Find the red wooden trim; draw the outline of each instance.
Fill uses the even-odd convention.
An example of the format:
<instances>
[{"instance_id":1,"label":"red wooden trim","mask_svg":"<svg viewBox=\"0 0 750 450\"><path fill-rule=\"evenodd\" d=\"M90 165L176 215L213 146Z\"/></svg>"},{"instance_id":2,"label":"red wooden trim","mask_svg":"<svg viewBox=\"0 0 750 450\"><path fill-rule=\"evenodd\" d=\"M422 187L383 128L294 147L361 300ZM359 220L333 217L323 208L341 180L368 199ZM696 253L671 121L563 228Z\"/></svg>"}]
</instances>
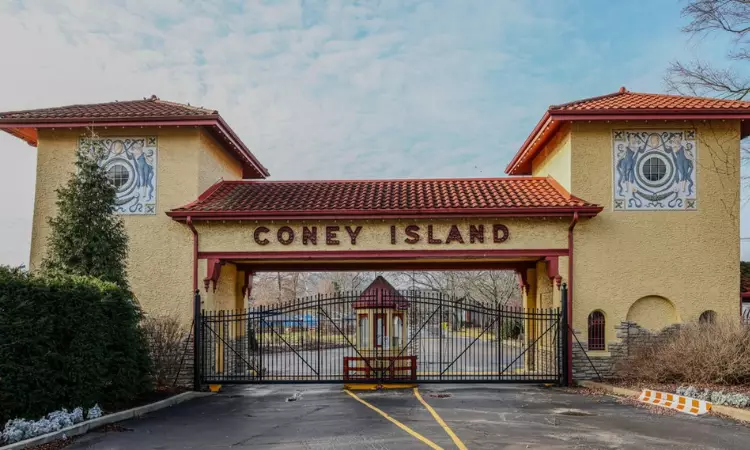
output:
<instances>
[{"instance_id":1,"label":"red wooden trim","mask_svg":"<svg viewBox=\"0 0 750 450\"><path fill-rule=\"evenodd\" d=\"M631 120L639 121L650 120L659 121L702 120L737 120L750 119L750 111L739 111L728 109L713 109L709 108L697 109L673 109L615 109L546 111L506 168L505 173L511 175L522 175L531 173L530 161L539 154L541 150L557 132L562 122L585 121L608 121Z\"/></svg>"},{"instance_id":2,"label":"red wooden trim","mask_svg":"<svg viewBox=\"0 0 750 450\"><path fill-rule=\"evenodd\" d=\"M221 269L225 262L223 260L216 258L209 258L207 265L207 275L204 279L204 286L207 293L209 286L212 282L214 293L216 290L216 285L220 277Z\"/></svg>"},{"instance_id":3,"label":"red wooden trim","mask_svg":"<svg viewBox=\"0 0 750 450\"><path fill-rule=\"evenodd\" d=\"M479 258L484 259L496 257L502 258L525 257L567 256L570 252L565 248L547 248L545 249L499 249L479 250L473 249L451 250L401 250L343 251L297 251L287 252L283 251L269 252L199 252L198 258L203 259L242 260L271 260L280 261L303 260L317 261L336 260L353 261L387 259L414 259Z\"/></svg>"},{"instance_id":4,"label":"red wooden trim","mask_svg":"<svg viewBox=\"0 0 750 450\"><path fill-rule=\"evenodd\" d=\"M556 120L562 121L591 120L601 121L606 120L658 120L662 121L677 120L715 120L719 119L732 120L750 119L750 111L741 111L733 112L725 110L703 109L694 109L675 109L667 110L645 109L638 110L634 109L591 110L571 110L556 112L552 112L551 116Z\"/></svg>"},{"instance_id":5,"label":"red wooden trim","mask_svg":"<svg viewBox=\"0 0 750 450\"><path fill-rule=\"evenodd\" d=\"M520 267L516 268L516 272L518 279L519 286L521 293L528 292L529 287L528 278L528 272L529 266L524 267Z\"/></svg>"},{"instance_id":6,"label":"red wooden trim","mask_svg":"<svg viewBox=\"0 0 750 450\"><path fill-rule=\"evenodd\" d=\"M67 120L58 118L50 119L15 120L11 119L6 121L0 120L0 130L23 129L30 128L34 129L49 128L128 127L157 127L166 126L170 127L189 126L202 126L206 127L229 145L224 145L225 149L239 157L242 162L249 163L262 179L270 175L268 171L250 151L226 122L218 115L207 115L205 116L193 116L189 118L167 117L151 120L139 118L116 118L112 119L100 118L85 120L74 118ZM31 140L23 139L32 144ZM37 145L35 139L32 145Z\"/></svg>"},{"instance_id":7,"label":"red wooden trim","mask_svg":"<svg viewBox=\"0 0 750 450\"><path fill-rule=\"evenodd\" d=\"M312 260L306 263L274 263L262 262L243 264L237 264L238 270L252 270L258 272L275 272L280 271L285 272L308 271L313 270L322 272L341 271L361 271L384 270L392 271L407 270L434 271L459 270L525 270L535 264L536 260L532 261L527 260L512 262L485 261L476 259L476 260L461 261L457 260L449 262L443 261L438 262L426 261L406 261L395 263L391 261L373 261L358 263L331 262L327 261L323 262Z\"/></svg>"},{"instance_id":8,"label":"red wooden trim","mask_svg":"<svg viewBox=\"0 0 750 450\"><path fill-rule=\"evenodd\" d=\"M561 284L561 276L559 272L559 257L549 257L549 256L545 258L547 269L547 274L551 281L553 281L559 289Z\"/></svg>"},{"instance_id":9,"label":"red wooden trim","mask_svg":"<svg viewBox=\"0 0 750 450\"><path fill-rule=\"evenodd\" d=\"M241 149L243 154L249 159L251 163L262 177L264 178L270 175L269 171L265 168L234 131L225 121L221 116L217 116L217 129L224 134L231 143Z\"/></svg>"},{"instance_id":10,"label":"red wooden trim","mask_svg":"<svg viewBox=\"0 0 750 450\"><path fill-rule=\"evenodd\" d=\"M0 129L11 128L77 128L100 127L135 127L139 126L144 127L173 126L212 126L218 123L215 118L203 118L181 119L168 118L151 120L144 120L141 118L136 118L129 120L125 118L111 119L82 120L76 118L69 121L58 119L47 120L41 119L35 119L32 121L15 122L9 121L0 121Z\"/></svg>"},{"instance_id":11,"label":"red wooden trim","mask_svg":"<svg viewBox=\"0 0 750 450\"><path fill-rule=\"evenodd\" d=\"M186 221L187 225L191 231L193 236L193 294L195 294L198 289L198 265L199 243L199 238L198 233L193 224L191 217L188 217Z\"/></svg>"},{"instance_id":12,"label":"red wooden trim","mask_svg":"<svg viewBox=\"0 0 750 450\"><path fill-rule=\"evenodd\" d=\"M301 211L255 211L251 212L241 211L207 211L173 210L165 213L176 220L181 221L190 215L195 220L209 221L214 220L246 220L250 221L267 220L345 220L349 221L357 219L394 219L409 218L418 219L467 217L474 218L540 217L554 217L571 216L577 213L583 217L593 217L604 209L600 206L591 206L587 207L526 207L491 209L455 209L403 210L396 209L384 210L374 213L368 210Z\"/></svg>"},{"instance_id":13,"label":"red wooden trim","mask_svg":"<svg viewBox=\"0 0 750 450\"><path fill-rule=\"evenodd\" d=\"M244 280L244 284L242 288L242 292L243 298L250 298L252 291L253 287L253 283L255 272L251 270L245 270Z\"/></svg>"},{"instance_id":14,"label":"red wooden trim","mask_svg":"<svg viewBox=\"0 0 750 450\"><path fill-rule=\"evenodd\" d=\"M549 111L546 111L543 116L521 146L519 150L508 164L504 172L511 175L515 167L525 155L530 147L534 142L539 134L541 132L550 124L551 120Z\"/></svg>"}]
</instances>

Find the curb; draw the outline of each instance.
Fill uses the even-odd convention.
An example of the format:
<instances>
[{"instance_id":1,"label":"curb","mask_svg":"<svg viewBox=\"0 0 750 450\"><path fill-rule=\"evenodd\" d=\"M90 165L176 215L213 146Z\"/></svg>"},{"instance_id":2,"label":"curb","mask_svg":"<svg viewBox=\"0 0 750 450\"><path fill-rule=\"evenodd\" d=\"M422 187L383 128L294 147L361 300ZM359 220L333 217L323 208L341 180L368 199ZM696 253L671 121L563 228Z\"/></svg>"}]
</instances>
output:
<instances>
[{"instance_id":1,"label":"curb","mask_svg":"<svg viewBox=\"0 0 750 450\"><path fill-rule=\"evenodd\" d=\"M641 394L639 392L602 383L583 380L585 381L578 381L578 385L584 387L595 389L600 389L617 395L629 397L637 397ZM733 419L745 422L750 422L750 411L748 410L731 407L723 405L719 405L713 404L711 411L715 412Z\"/></svg>"},{"instance_id":2,"label":"curb","mask_svg":"<svg viewBox=\"0 0 750 450\"><path fill-rule=\"evenodd\" d=\"M640 397L640 392L603 383L585 380L576 382L580 386L585 387L593 389L600 389L617 395L629 397Z\"/></svg>"},{"instance_id":3,"label":"curb","mask_svg":"<svg viewBox=\"0 0 750 450\"><path fill-rule=\"evenodd\" d=\"M0 450L19 450L52 442L64 436L70 437L84 434L93 429L109 424L134 418L196 398L212 395L210 392L197 392L192 391L179 394L157 402L103 416L99 418L88 420L57 431L0 447Z\"/></svg>"}]
</instances>

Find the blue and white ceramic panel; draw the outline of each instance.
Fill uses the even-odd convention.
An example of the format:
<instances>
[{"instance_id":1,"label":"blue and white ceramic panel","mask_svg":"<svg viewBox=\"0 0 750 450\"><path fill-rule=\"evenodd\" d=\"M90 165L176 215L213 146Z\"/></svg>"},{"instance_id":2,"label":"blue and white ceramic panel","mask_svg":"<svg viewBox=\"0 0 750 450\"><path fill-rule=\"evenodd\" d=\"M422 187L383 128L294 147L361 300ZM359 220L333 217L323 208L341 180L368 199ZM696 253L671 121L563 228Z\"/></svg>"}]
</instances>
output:
<instances>
[{"instance_id":1,"label":"blue and white ceramic panel","mask_svg":"<svg viewBox=\"0 0 750 450\"><path fill-rule=\"evenodd\" d=\"M696 132L692 130L652 130L613 130L614 191L613 206L614 210L695 210L697 206L696 166L697 152Z\"/></svg>"},{"instance_id":2,"label":"blue and white ceramic panel","mask_svg":"<svg viewBox=\"0 0 750 450\"><path fill-rule=\"evenodd\" d=\"M85 138L81 140L81 147L86 148L97 148L101 151L102 159L100 163L105 169L111 182L117 187L116 212L125 215L156 215L157 173L157 137L109 137L92 139Z\"/></svg>"}]
</instances>

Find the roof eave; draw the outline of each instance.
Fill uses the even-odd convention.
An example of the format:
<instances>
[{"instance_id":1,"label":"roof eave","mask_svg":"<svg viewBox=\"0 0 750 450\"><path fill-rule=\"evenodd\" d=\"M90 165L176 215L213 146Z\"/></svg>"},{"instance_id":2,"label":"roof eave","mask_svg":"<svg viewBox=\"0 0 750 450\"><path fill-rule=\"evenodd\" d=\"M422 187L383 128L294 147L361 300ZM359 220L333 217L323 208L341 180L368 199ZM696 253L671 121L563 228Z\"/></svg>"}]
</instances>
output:
<instances>
[{"instance_id":1,"label":"roof eave","mask_svg":"<svg viewBox=\"0 0 750 450\"><path fill-rule=\"evenodd\" d=\"M509 175L531 175L532 172L530 162L555 133L550 133L542 139L538 140L540 136L548 127L552 127L551 131L556 132L562 123L585 120L590 121L635 120L741 120L750 119L750 111L740 111L728 109L713 109L705 108L701 109L648 109L566 110L547 110L519 150L505 169L505 173ZM750 124L742 125L741 138L750 135Z\"/></svg>"},{"instance_id":2,"label":"roof eave","mask_svg":"<svg viewBox=\"0 0 750 450\"><path fill-rule=\"evenodd\" d=\"M243 171L243 178L250 179L265 178L271 176L269 172L250 151L220 115L216 114L211 115L179 116L110 118L66 119L0 119L0 129L22 139L33 146L37 146L36 132L31 136L16 131L21 129L60 128L80 128L100 126L125 127L146 126L150 127L173 126L201 126L216 129L229 144L231 151L236 154L244 165L248 166Z\"/></svg>"},{"instance_id":3,"label":"roof eave","mask_svg":"<svg viewBox=\"0 0 750 450\"><path fill-rule=\"evenodd\" d=\"M489 209L442 209L420 210L385 210L373 211L351 210L321 211L271 211L257 212L235 211L198 211L172 210L165 213L175 221L185 221L189 217L194 221L201 220L205 221L220 220L334 220L369 219L419 219L468 217L485 218L516 217L566 217L576 214L585 217L593 217L603 210L603 206L562 207L524 207Z\"/></svg>"},{"instance_id":4,"label":"roof eave","mask_svg":"<svg viewBox=\"0 0 750 450\"><path fill-rule=\"evenodd\" d=\"M260 162L239 137L220 115L218 118L218 123L219 129L231 139L233 145L235 145L245 153L251 161L254 167L263 178L270 176L270 172Z\"/></svg>"}]
</instances>

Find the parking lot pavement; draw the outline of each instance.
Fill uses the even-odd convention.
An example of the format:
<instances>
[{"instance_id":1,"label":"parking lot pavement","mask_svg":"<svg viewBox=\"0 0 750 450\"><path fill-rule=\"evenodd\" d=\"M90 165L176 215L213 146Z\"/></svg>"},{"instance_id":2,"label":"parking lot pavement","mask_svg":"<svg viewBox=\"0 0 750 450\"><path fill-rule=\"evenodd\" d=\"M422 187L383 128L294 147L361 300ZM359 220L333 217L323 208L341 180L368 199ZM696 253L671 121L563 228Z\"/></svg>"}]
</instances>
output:
<instances>
[{"instance_id":1,"label":"parking lot pavement","mask_svg":"<svg viewBox=\"0 0 750 450\"><path fill-rule=\"evenodd\" d=\"M130 431L112 432L94 432L82 437L69 448L74 449L224 449L228 448L279 449L394 449L429 448L417 435L430 442L434 448L455 449L458 445L410 390L355 393L364 404L343 391L339 385L276 385L230 388L217 395L198 399L156 412L142 418L120 423ZM750 440L750 428L714 416L658 415L644 409L621 404L611 397L589 397L537 386L497 385L423 385L418 389L422 396L466 448L504 448L509 449L548 448L617 449L671 448L692 449L746 449ZM295 401L286 401L297 393L301 393Z\"/></svg>"}]
</instances>

